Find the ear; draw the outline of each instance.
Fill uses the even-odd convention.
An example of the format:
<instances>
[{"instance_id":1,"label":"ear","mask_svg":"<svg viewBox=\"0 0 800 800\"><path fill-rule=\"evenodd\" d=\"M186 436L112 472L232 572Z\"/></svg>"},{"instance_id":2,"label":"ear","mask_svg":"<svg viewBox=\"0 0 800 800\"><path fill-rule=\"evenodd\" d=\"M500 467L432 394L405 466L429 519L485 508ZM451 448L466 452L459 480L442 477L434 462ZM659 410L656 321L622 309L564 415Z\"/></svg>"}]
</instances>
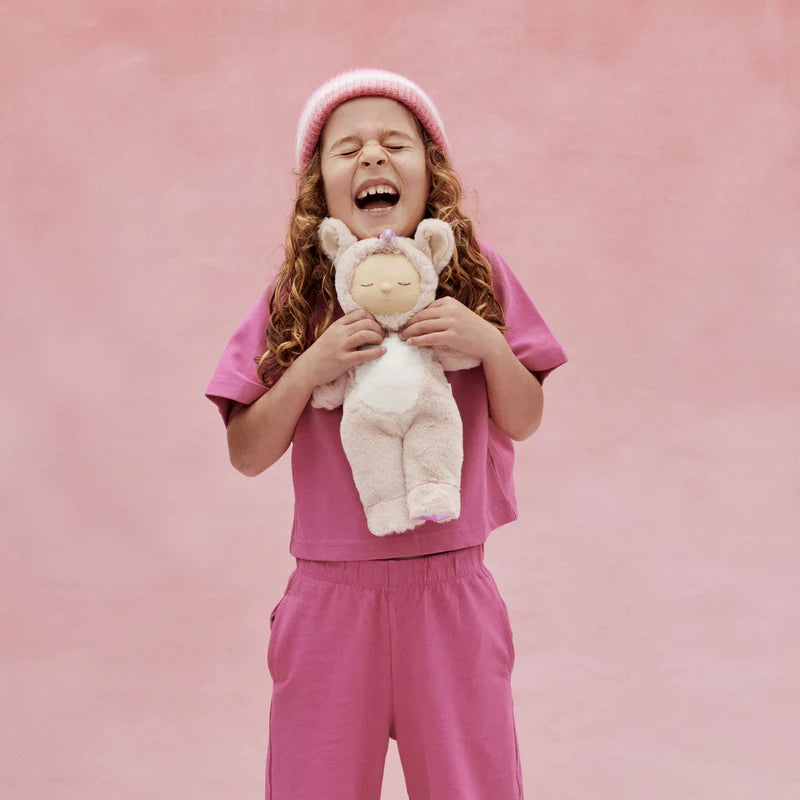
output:
<instances>
[{"instance_id":1,"label":"ear","mask_svg":"<svg viewBox=\"0 0 800 800\"><path fill-rule=\"evenodd\" d=\"M425 219L418 225L414 239L417 248L430 257L438 275L451 260L455 245L453 232L449 224L442 220L436 219Z\"/></svg>"},{"instance_id":2,"label":"ear","mask_svg":"<svg viewBox=\"0 0 800 800\"><path fill-rule=\"evenodd\" d=\"M357 239L342 221L336 218L328 217L323 220L319 227L320 244L324 252L331 260L335 262L340 254L358 241Z\"/></svg>"}]
</instances>

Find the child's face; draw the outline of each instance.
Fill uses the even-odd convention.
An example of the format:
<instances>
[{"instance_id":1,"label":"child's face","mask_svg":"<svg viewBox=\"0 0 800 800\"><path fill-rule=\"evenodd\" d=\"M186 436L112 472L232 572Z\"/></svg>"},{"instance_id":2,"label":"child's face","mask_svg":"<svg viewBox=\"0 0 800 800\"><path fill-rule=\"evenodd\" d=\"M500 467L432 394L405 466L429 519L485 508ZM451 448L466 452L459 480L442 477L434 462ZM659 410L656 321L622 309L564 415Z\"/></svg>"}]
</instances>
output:
<instances>
[{"instance_id":1,"label":"child's face","mask_svg":"<svg viewBox=\"0 0 800 800\"><path fill-rule=\"evenodd\" d=\"M339 105L327 120L321 136L321 169L328 214L343 221L358 239L377 237L383 230L390 229L400 236L412 236L424 217L430 183L425 160L424 145L414 116L404 105L389 98L379 97L360 97ZM358 197L366 183L392 187L396 192Z\"/></svg>"}]
</instances>

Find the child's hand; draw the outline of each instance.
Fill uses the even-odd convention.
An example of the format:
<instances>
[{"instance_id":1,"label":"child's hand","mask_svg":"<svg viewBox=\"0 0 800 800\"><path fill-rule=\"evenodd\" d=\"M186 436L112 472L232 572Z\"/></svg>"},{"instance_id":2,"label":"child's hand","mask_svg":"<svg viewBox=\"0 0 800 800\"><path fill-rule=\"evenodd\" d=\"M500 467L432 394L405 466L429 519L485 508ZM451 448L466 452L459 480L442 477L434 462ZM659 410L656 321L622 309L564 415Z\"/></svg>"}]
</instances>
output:
<instances>
[{"instance_id":1,"label":"child's hand","mask_svg":"<svg viewBox=\"0 0 800 800\"><path fill-rule=\"evenodd\" d=\"M312 345L295 360L295 364L300 364L308 376L310 385L314 388L334 380L353 366L381 356L386 352L385 346L366 348L360 351L356 348L366 344L381 344L385 336L384 330L368 310L360 308L346 314L331 324Z\"/></svg>"},{"instance_id":2,"label":"child's hand","mask_svg":"<svg viewBox=\"0 0 800 800\"><path fill-rule=\"evenodd\" d=\"M437 299L409 319L405 326L400 329L399 338L415 346L445 345L463 354L483 361L497 345L498 337L504 338L502 333L492 324L478 315L458 300L450 296Z\"/></svg>"}]
</instances>

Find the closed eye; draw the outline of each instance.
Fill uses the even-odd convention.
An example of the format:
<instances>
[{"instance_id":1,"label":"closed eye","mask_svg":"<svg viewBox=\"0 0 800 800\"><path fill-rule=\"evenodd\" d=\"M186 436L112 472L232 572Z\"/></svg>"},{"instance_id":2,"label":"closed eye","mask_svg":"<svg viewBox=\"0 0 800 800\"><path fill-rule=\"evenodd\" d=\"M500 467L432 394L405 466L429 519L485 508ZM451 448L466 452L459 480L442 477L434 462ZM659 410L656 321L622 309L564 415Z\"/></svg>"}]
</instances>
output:
<instances>
[{"instance_id":1,"label":"closed eye","mask_svg":"<svg viewBox=\"0 0 800 800\"><path fill-rule=\"evenodd\" d=\"M368 283L370 284L360 284L360 286L365 287L365 288L374 285L373 283Z\"/></svg>"},{"instance_id":2,"label":"closed eye","mask_svg":"<svg viewBox=\"0 0 800 800\"><path fill-rule=\"evenodd\" d=\"M404 149L405 146L401 146L393 145L395 146L385 145L385 149L393 150L397 150ZM356 150L349 151L342 152L338 155L344 156L348 156L353 155L359 151Z\"/></svg>"},{"instance_id":3,"label":"closed eye","mask_svg":"<svg viewBox=\"0 0 800 800\"><path fill-rule=\"evenodd\" d=\"M404 283L402 282L398 282L398 284L402 286L406 286L411 285L411 282Z\"/></svg>"}]
</instances>

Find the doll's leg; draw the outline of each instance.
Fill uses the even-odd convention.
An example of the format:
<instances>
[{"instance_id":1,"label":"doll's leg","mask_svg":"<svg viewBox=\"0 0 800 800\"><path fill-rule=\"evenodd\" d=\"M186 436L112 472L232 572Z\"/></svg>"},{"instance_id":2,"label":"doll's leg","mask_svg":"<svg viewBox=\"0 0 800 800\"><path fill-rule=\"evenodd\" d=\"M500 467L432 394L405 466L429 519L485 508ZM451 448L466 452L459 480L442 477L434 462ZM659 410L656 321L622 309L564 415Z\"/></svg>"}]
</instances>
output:
<instances>
[{"instance_id":1,"label":"doll's leg","mask_svg":"<svg viewBox=\"0 0 800 800\"><path fill-rule=\"evenodd\" d=\"M421 524L410 519L408 515L402 457L402 439L399 430L392 430L391 423L377 414L351 395L343 414L341 429L342 444L351 467L355 484L364 509L369 529L373 534L380 536L401 532Z\"/></svg>"},{"instance_id":2,"label":"doll's leg","mask_svg":"<svg viewBox=\"0 0 800 800\"><path fill-rule=\"evenodd\" d=\"M435 384L424 390L417 407L414 421L405 435L403 457L406 480L408 512L411 519L441 521L456 518L460 515L460 487L463 456L463 435L461 418L448 386Z\"/></svg>"}]
</instances>

